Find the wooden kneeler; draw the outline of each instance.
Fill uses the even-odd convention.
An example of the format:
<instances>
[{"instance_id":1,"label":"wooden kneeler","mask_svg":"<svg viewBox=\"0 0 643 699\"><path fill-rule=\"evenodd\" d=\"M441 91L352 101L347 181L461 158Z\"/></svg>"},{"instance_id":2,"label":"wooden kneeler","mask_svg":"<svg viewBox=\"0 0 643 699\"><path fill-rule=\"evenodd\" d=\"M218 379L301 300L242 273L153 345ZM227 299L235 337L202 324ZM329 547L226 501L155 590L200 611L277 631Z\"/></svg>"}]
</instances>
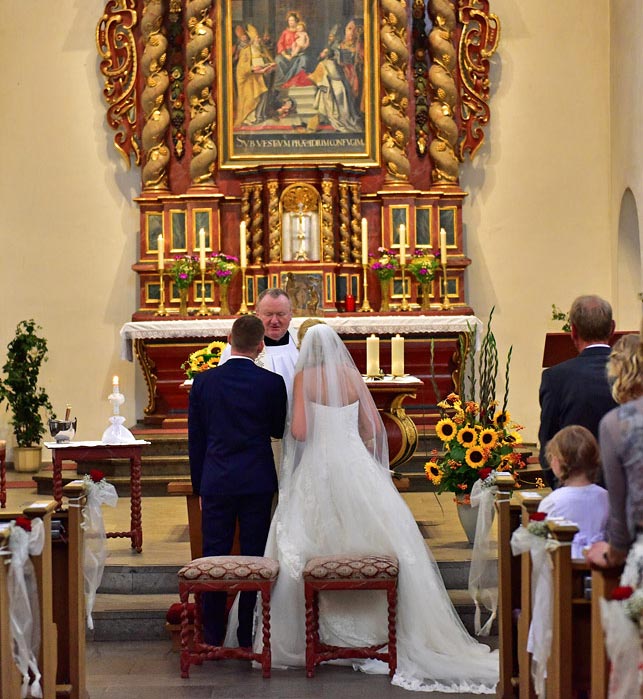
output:
<instances>
[{"instance_id":1,"label":"wooden kneeler","mask_svg":"<svg viewBox=\"0 0 643 699\"><path fill-rule=\"evenodd\" d=\"M248 659L261 663L264 678L270 677L271 670L270 623L270 603L271 589L278 576L279 563L271 558L248 556L209 556L193 560L179 571L179 594L182 607L181 616L181 652L180 659L181 677L188 678L190 664L200 664L205 660L215 660L225 658ZM235 593L244 591L257 591L261 594L262 616L263 648L261 653L255 653L251 650L210 645L204 642L201 606L201 594L205 592L218 592ZM188 607L190 594L194 595L195 606L194 621L194 633L190 647L191 632Z\"/></svg>"},{"instance_id":2,"label":"wooden kneeler","mask_svg":"<svg viewBox=\"0 0 643 699\"><path fill-rule=\"evenodd\" d=\"M316 665L328 660L352 658L375 659L387 662L389 666L389 676L393 677L397 666L396 637L397 588L399 565L396 558L382 555L340 555L316 557L308 561L303 571L306 612L306 665L307 677L313 678ZM321 642L319 634L319 611L318 596L320 591L335 590L366 590L382 589L386 591L388 604L388 647L386 651L381 650L383 646L353 647L340 647L327 645Z\"/></svg>"}]
</instances>

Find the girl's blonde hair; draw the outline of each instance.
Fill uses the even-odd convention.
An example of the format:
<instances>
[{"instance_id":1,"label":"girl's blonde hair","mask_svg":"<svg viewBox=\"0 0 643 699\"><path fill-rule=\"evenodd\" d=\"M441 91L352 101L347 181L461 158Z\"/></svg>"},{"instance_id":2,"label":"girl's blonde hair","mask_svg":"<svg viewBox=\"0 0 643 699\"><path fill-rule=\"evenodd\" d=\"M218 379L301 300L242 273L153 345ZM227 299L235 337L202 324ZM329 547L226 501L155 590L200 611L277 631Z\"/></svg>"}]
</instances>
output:
<instances>
[{"instance_id":1,"label":"girl's blonde hair","mask_svg":"<svg viewBox=\"0 0 643 699\"><path fill-rule=\"evenodd\" d=\"M639 333L623 335L613 346L607 365L607 377L613 381L612 388L612 395L615 401L620 404L633 400L643 395L643 367L641 351L641 339Z\"/></svg>"},{"instance_id":2,"label":"girl's blonde hair","mask_svg":"<svg viewBox=\"0 0 643 699\"><path fill-rule=\"evenodd\" d=\"M562 429L548 442L545 450L547 462L551 464L553 458L558 458L560 473L559 479L563 484L570 476L584 473L591 482L595 482L601 467L601 462L599 446L595 437L588 429L579 425L571 425Z\"/></svg>"},{"instance_id":3,"label":"girl's blonde hair","mask_svg":"<svg viewBox=\"0 0 643 699\"><path fill-rule=\"evenodd\" d=\"M309 328L315 325L320 324L326 324L323 320L316 318L309 318L304 320L298 329L297 338L298 347L300 347L304 337Z\"/></svg>"}]
</instances>

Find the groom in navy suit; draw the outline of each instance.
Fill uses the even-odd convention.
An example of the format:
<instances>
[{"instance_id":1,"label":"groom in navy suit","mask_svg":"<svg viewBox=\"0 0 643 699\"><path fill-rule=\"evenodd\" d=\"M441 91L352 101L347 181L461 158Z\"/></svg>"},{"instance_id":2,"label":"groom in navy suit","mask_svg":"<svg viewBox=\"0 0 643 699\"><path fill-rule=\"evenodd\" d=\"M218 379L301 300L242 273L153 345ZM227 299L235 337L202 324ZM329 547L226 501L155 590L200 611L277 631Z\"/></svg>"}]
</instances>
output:
<instances>
[{"instance_id":1,"label":"groom in navy suit","mask_svg":"<svg viewBox=\"0 0 643 699\"><path fill-rule=\"evenodd\" d=\"M616 406L611 394L606 372L606 366L611 350L609 342L614 330L611 305L599 296L588 295L579 297L573 302L569 316L572 340L579 354L574 358L546 369L542 375L540 390L541 417L539 433L540 459L549 485L554 487L556 481L545 459L546 443L562 428L571 425L582 425L591 431L598 439L598 425L603 415Z\"/></svg>"},{"instance_id":2,"label":"groom in navy suit","mask_svg":"<svg viewBox=\"0 0 643 699\"><path fill-rule=\"evenodd\" d=\"M190 393L188 430L190 467L193 492L201 496L203 547L203 556L230 555L237 517L239 522L241 555L263 556L269 529L273 496L277 489L277 478L270 437L281 438L284 431L287 408L287 395L283 378L277 374L255 365L254 361L263 348L264 326L259 317L247 315L234 321L229 339L232 357L226 363L196 376ZM225 633L224 625L226 593L207 593L203 598L205 641L214 645L222 645ZM252 626L256 592L241 593L239 608L238 642L241 647L252 646Z\"/></svg>"}]
</instances>

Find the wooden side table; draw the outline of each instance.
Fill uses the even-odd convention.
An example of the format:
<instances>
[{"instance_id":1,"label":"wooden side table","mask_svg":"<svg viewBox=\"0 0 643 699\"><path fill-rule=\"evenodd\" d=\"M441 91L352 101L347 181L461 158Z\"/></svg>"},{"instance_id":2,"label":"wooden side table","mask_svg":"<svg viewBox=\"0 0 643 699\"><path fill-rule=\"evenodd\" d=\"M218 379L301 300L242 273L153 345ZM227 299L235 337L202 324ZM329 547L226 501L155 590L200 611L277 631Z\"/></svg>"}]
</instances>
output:
<instances>
[{"instance_id":1,"label":"wooden side table","mask_svg":"<svg viewBox=\"0 0 643 699\"><path fill-rule=\"evenodd\" d=\"M131 538L131 547L138 552L142 552L142 541L143 537L141 507L141 461L142 447L151 443L142 439L129 444L105 444L101 442L74 442L64 443L48 442L44 445L52 451L53 478L53 497L60 506L62 499L62 461L72 461L79 463L86 461L97 461L111 459L130 459L130 492L131 506L130 531L122 532L107 532L106 537L111 538Z\"/></svg>"}]
</instances>

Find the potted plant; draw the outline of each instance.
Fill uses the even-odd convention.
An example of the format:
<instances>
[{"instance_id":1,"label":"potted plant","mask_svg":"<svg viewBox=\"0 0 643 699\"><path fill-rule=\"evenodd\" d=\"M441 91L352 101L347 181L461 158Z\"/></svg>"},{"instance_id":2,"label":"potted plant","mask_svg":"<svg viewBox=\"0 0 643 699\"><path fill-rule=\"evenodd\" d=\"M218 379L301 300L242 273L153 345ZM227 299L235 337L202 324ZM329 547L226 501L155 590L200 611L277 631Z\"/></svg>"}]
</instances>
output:
<instances>
[{"instance_id":1,"label":"potted plant","mask_svg":"<svg viewBox=\"0 0 643 699\"><path fill-rule=\"evenodd\" d=\"M45 425L41 412L45 409L51 416L52 407L48 396L44 389L38 386L40 367L47 359L47 340L36 333L42 329L32 320L22 321L17 325L14 339L7 345L7 357L3 369L5 378L0 380L0 402L6 400L7 408L11 407L13 414L11 422L18 446L14 450L14 468L18 471L36 471L40 468L41 458L40 440L45 431Z\"/></svg>"}]
</instances>

